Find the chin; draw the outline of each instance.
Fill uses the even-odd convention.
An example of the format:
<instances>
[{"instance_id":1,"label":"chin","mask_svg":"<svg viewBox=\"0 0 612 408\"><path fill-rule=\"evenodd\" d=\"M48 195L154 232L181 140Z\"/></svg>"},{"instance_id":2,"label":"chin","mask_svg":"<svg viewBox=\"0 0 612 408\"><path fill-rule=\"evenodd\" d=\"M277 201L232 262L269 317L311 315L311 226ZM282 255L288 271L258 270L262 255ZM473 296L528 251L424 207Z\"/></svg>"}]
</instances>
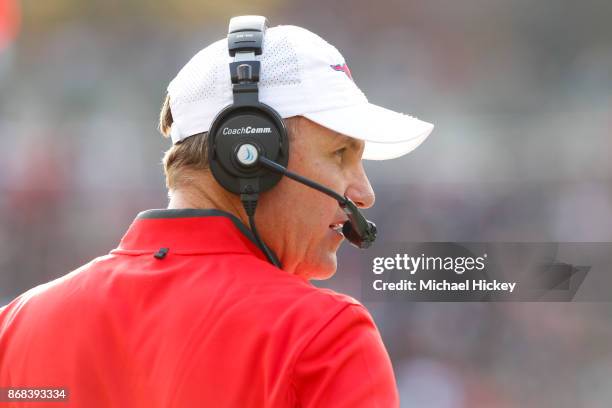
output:
<instances>
[{"instance_id":1,"label":"chin","mask_svg":"<svg viewBox=\"0 0 612 408\"><path fill-rule=\"evenodd\" d=\"M335 273L337 269L337 261L336 252L331 252L333 253L321 254L316 257L310 257L309 260L301 264L295 273L310 280L323 280L331 278Z\"/></svg>"}]
</instances>

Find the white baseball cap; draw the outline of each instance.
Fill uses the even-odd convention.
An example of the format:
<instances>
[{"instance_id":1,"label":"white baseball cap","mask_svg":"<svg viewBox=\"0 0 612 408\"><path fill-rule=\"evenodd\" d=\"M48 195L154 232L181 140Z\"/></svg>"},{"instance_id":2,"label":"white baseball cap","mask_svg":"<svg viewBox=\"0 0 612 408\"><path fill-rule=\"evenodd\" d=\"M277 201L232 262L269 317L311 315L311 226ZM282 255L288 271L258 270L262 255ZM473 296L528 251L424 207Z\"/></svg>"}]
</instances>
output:
<instances>
[{"instance_id":1,"label":"white baseball cap","mask_svg":"<svg viewBox=\"0 0 612 408\"><path fill-rule=\"evenodd\" d=\"M262 63L259 85L259 101L275 109L284 118L301 115L327 128L345 135L366 141L363 159L380 160L395 158L408 153L421 144L433 130L433 124L370 103L354 82L345 60L336 48L317 35L301 27L287 25L269 28L265 32L262 55L254 57ZM227 39L222 39L201 50L184 66L168 86L173 122L170 135L174 144L195 134L208 131L217 113L233 102L229 65L233 60L228 53Z\"/></svg>"}]
</instances>

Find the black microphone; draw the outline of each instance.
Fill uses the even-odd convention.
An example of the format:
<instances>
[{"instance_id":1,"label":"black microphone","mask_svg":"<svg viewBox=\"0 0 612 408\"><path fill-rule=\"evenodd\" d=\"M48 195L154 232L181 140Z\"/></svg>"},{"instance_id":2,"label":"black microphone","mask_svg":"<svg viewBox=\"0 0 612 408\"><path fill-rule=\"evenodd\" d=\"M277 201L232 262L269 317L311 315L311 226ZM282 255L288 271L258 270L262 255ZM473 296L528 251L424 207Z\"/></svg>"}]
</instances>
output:
<instances>
[{"instance_id":1,"label":"black microphone","mask_svg":"<svg viewBox=\"0 0 612 408\"><path fill-rule=\"evenodd\" d=\"M376 238L377 229L375 224L364 217L361 213L356 205L350 198L343 196L324 186L309 179L292 172L283 166L261 155L258 159L259 164L270 170L288 177L296 181L334 198L339 204L349 219L343 224L342 231L345 238L354 246L361 249L369 248Z\"/></svg>"}]
</instances>

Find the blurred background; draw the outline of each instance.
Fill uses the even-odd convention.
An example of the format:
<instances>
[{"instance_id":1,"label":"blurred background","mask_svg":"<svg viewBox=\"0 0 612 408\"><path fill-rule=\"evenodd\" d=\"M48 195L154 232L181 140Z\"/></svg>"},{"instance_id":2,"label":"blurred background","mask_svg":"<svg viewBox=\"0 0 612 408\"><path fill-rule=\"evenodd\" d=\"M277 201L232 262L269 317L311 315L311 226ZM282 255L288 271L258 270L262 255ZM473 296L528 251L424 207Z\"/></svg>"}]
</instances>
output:
<instances>
[{"instance_id":1,"label":"blurred background","mask_svg":"<svg viewBox=\"0 0 612 408\"><path fill-rule=\"evenodd\" d=\"M365 165L377 194L377 206L367 212L383 231L381 241L612 241L612 2L601 0L486 0L392 0L366 1L292 0L174 1L115 0L0 0L0 301L1 306L30 287L53 279L114 248L136 214L142 210L167 206L161 163L162 152L170 146L155 128L167 84L194 53L225 35L231 15L264 14L272 24L293 24L307 27L337 46L344 55L356 81L372 102L436 123L431 137L411 155L392 161ZM609 407L612 402L612 304L606 303L378 303L365 305L372 311L394 364L403 407ZM336 277L317 284L360 297L360 280L351 270L351 248L342 248Z\"/></svg>"}]
</instances>

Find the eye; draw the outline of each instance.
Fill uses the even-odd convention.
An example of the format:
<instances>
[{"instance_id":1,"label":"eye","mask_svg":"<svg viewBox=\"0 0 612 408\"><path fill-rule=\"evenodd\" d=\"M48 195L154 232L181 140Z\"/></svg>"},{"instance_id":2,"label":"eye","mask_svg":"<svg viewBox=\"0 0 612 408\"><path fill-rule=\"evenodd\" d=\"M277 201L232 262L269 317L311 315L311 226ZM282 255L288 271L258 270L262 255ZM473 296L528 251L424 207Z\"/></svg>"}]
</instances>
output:
<instances>
[{"instance_id":1,"label":"eye","mask_svg":"<svg viewBox=\"0 0 612 408\"><path fill-rule=\"evenodd\" d=\"M346 147L343 147L339 149L335 151L334 150L334 155L335 155L341 158L343 156L347 149Z\"/></svg>"}]
</instances>

